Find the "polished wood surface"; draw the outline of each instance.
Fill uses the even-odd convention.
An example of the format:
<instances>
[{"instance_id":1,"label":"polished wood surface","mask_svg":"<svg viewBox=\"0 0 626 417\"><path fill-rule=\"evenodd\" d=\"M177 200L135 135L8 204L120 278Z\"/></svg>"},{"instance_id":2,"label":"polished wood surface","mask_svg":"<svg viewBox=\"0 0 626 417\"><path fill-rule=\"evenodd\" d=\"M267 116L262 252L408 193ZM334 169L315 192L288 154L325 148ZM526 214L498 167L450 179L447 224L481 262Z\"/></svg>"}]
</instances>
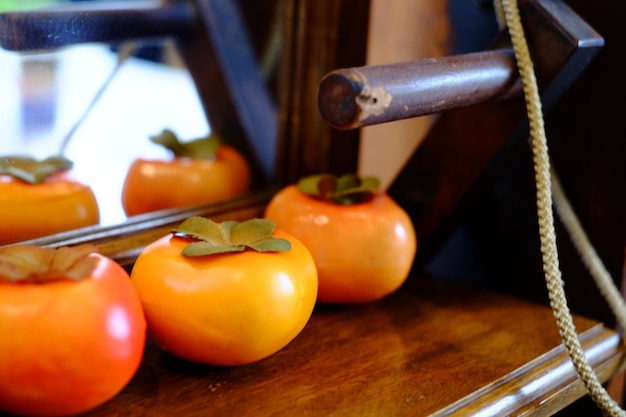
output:
<instances>
[{"instance_id":1,"label":"polished wood surface","mask_svg":"<svg viewBox=\"0 0 626 417\"><path fill-rule=\"evenodd\" d=\"M318 306L303 332L285 348L267 359L242 367L217 367L200 365L177 359L149 342L142 365L133 380L117 397L86 415L93 416L280 416L388 416L465 415L479 411L487 415L549 415L584 395L584 388L577 378L562 348L551 311L547 307L430 278L413 277L404 288L384 300L366 305L346 306ZM591 362L603 381L623 366L624 348L616 333L589 319L576 317L575 322Z\"/></svg>"},{"instance_id":2,"label":"polished wood surface","mask_svg":"<svg viewBox=\"0 0 626 417\"><path fill-rule=\"evenodd\" d=\"M372 415L466 415L471 411L491 412L485 415L549 415L586 395L562 347L551 310L545 306L415 273L400 291L379 302L354 306L318 306L306 328L292 343L272 357L248 366L224 368L199 365L176 359L149 342L141 368L126 389L114 399L89 414L93 416L230 415ZM188 215L202 215L218 220L233 219L240 220L261 216L265 205L275 190L269 189L238 200L168 215L162 213L140 216L122 228L75 231L34 241L43 246L61 246L90 242L101 247L103 253L130 269L137 255L145 245L165 234ZM578 316L575 321L582 343L602 381L606 381L624 367L624 348L617 333L592 320Z\"/></svg>"}]
</instances>

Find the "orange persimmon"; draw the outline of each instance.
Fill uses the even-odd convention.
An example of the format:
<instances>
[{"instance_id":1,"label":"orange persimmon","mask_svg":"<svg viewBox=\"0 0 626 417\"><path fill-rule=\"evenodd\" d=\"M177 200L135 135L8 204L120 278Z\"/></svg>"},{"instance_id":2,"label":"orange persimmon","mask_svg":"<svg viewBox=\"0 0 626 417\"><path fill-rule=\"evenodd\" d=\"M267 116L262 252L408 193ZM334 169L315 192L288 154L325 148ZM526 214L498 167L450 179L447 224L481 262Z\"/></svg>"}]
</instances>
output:
<instances>
[{"instance_id":1,"label":"orange persimmon","mask_svg":"<svg viewBox=\"0 0 626 417\"><path fill-rule=\"evenodd\" d=\"M0 162L0 207L0 245L12 243L97 224L99 223L99 210L96 198L91 188L71 177L67 166L59 167L48 167L48 172L35 178L27 175L25 180L21 175L13 175L14 171L5 169L9 163L12 169L26 160L25 165L33 166L41 163L21 158L3 158ZM50 160L46 162L51 165Z\"/></svg>"},{"instance_id":2,"label":"orange persimmon","mask_svg":"<svg viewBox=\"0 0 626 417\"><path fill-rule=\"evenodd\" d=\"M141 304L125 270L110 258L101 255L89 245L56 248L43 248L32 245L14 245L0 248L0 361L0 410L24 416L67 416L87 411L111 399L121 391L136 373L142 359L146 338L146 323Z\"/></svg>"},{"instance_id":3,"label":"orange persimmon","mask_svg":"<svg viewBox=\"0 0 626 417\"><path fill-rule=\"evenodd\" d=\"M274 223L266 219L252 219L244 222L226 221L219 223L200 217L190 217L174 231L148 245L137 258L131 273L131 279L142 301L148 325L148 334L155 343L173 355L199 363L231 366L251 363L272 355L290 343L302 330L311 316L316 300L318 281L314 261L306 247L299 241L285 232L274 230Z\"/></svg>"},{"instance_id":4,"label":"orange persimmon","mask_svg":"<svg viewBox=\"0 0 626 417\"><path fill-rule=\"evenodd\" d=\"M126 176L122 192L122 203L125 213L129 216L171 208L179 208L214 203L243 195L249 190L251 182L251 170L247 161L235 148L220 142L216 136L211 136L183 144L170 131L166 130L160 135L151 138L154 142L167 147L175 155L169 160L160 160L136 159L131 165Z\"/></svg>"},{"instance_id":5,"label":"orange persimmon","mask_svg":"<svg viewBox=\"0 0 626 417\"><path fill-rule=\"evenodd\" d=\"M277 228L285 231L303 242L315 259L319 277L318 301L330 303L357 303L377 300L397 290L408 277L417 248L416 234L408 214L384 192L377 191L378 181L370 177L363 181L355 176L336 177L331 175L322 175L305 178L296 185L289 185L277 193L266 207L265 217L274 221Z\"/></svg>"}]
</instances>

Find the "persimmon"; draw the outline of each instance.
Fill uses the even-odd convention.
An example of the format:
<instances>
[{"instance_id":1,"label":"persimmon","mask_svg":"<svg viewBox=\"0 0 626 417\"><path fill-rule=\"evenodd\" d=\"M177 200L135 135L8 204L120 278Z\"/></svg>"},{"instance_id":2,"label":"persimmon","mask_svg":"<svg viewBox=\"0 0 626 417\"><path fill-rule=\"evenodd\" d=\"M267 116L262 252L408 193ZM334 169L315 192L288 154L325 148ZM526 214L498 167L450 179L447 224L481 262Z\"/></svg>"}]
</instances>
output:
<instances>
[{"instance_id":1,"label":"persimmon","mask_svg":"<svg viewBox=\"0 0 626 417\"><path fill-rule=\"evenodd\" d=\"M414 228L408 214L387 194L378 190L379 183L375 178L367 177L362 179L350 174L339 178L332 175L320 175L303 178L297 185L292 184L279 191L266 206L265 217L274 221L277 227L299 239L309 250L315 260L319 278L318 301L329 303L356 303L373 301L385 297L399 288L407 278L413 263L417 248L417 240Z\"/></svg>"},{"instance_id":2,"label":"persimmon","mask_svg":"<svg viewBox=\"0 0 626 417\"><path fill-rule=\"evenodd\" d=\"M243 365L263 359L281 350L299 334L310 318L316 301L317 289L317 274L312 256L303 244L285 232L274 230L274 223L265 219L252 219L244 222L228 221L217 223L202 217L190 217L172 232L147 246L139 255L131 272L131 279L142 301L148 324L148 334L162 349L178 357L200 363L225 366Z\"/></svg>"},{"instance_id":3,"label":"persimmon","mask_svg":"<svg viewBox=\"0 0 626 417\"><path fill-rule=\"evenodd\" d=\"M136 159L131 165L126 175L122 191L122 205L125 213L129 216L166 209L187 207L215 203L240 196L249 191L251 182L251 168L242 154L233 147L225 144L214 134L182 144L174 133L166 129L159 135L151 137L152 141L169 149L173 155L172 159L162 160Z\"/></svg>"},{"instance_id":4,"label":"persimmon","mask_svg":"<svg viewBox=\"0 0 626 417\"><path fill-rule=\"evenodd\" d=\"M98 224L100 216L97 200L90 186L78 181L71 176L71 162L63 158L49 158L42 161L21 157L0 157L0 245L8 244L79 228Z\"/></svg>"},{"instance_id":5,"label":"persimmon","mask_svg":"<svg viewBox=\"0 0 626 417\"><path fill-rule=\"evenodd\" d=\"M146 337L146 324L141 304L126 271L113 260L98 253L96 248L86 245L74 247L48 248L20 244L0 248L0 411L29 416L56 416L73 415L96 407L118 394L134 376L142 360Z\"/></svg>"}]
</instances>

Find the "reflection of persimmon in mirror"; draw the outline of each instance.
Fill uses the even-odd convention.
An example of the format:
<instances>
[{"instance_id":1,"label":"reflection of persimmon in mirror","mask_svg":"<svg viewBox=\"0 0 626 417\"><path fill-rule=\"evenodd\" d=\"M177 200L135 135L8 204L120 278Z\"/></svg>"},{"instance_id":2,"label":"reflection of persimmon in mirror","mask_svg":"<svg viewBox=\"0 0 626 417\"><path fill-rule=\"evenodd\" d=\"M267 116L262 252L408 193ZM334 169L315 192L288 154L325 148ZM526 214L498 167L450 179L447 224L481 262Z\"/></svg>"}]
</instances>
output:
<instances>
[{"instance_id":1,"label":"reflection of persimmon in mirror","mask_svg":"<svg viewBox=\"0 0 626 417\"><path fill-rule=\"evenodd\" d=\"M43 161L20 157L2 157L0 161L0 244L4 245L97 224L99 223L99 208L91 187L80 182L70 176L71 162L63 158L49 158Z\"/></svg>"},{"instance_id":2,"label":"reflection of persimmon in mirror","mask_svg":"<svg viewBox=\"0 0 626 417\"><path fill-rule=\"evenodd\" d=\"M136 159L131 165L126 176L122 192L122 203L125 213L129 216L166 209L203 205L222 201L240 196L250 191L251 171L249 164L239 151L229 145L222 143L216 135L211 135L182 144L175 134L167 129L159 135L150 138L153 142L165 147L172 152L173 158L166 160L158 160Z\"/></svg>"}]
</instances>

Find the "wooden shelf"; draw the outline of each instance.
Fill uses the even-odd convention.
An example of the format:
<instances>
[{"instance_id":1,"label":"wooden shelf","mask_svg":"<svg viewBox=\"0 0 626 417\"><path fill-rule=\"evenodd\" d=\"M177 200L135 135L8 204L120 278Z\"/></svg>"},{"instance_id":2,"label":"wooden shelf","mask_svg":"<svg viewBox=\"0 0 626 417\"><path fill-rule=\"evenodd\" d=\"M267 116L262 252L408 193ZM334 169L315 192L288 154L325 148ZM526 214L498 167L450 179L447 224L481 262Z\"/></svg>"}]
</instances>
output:
<instances>
[{"instance_id":1,"label":"wooden shelf","mask_svg":"<svg viewBox=\"0 0 626 417\"><path fill-rule=\"evenodd\" d=\"M86 415L93 416L290 416L325 416L468 415L479 410L486 415L550 415L586 394L563 350L551 310L547 307L426 277L411 277L406 286L388 298L375 303L353 306L318 306L304 331L282 351L260 362L240 367L216 367L194 364L172 357L151 343L147 345L144 361L134 379L117 397ZM618 334L596 322L582 317L575 317L575 323L585 349L601 380L605 381L624 367L624 347Z\"/></svg>"}]
</instances>

